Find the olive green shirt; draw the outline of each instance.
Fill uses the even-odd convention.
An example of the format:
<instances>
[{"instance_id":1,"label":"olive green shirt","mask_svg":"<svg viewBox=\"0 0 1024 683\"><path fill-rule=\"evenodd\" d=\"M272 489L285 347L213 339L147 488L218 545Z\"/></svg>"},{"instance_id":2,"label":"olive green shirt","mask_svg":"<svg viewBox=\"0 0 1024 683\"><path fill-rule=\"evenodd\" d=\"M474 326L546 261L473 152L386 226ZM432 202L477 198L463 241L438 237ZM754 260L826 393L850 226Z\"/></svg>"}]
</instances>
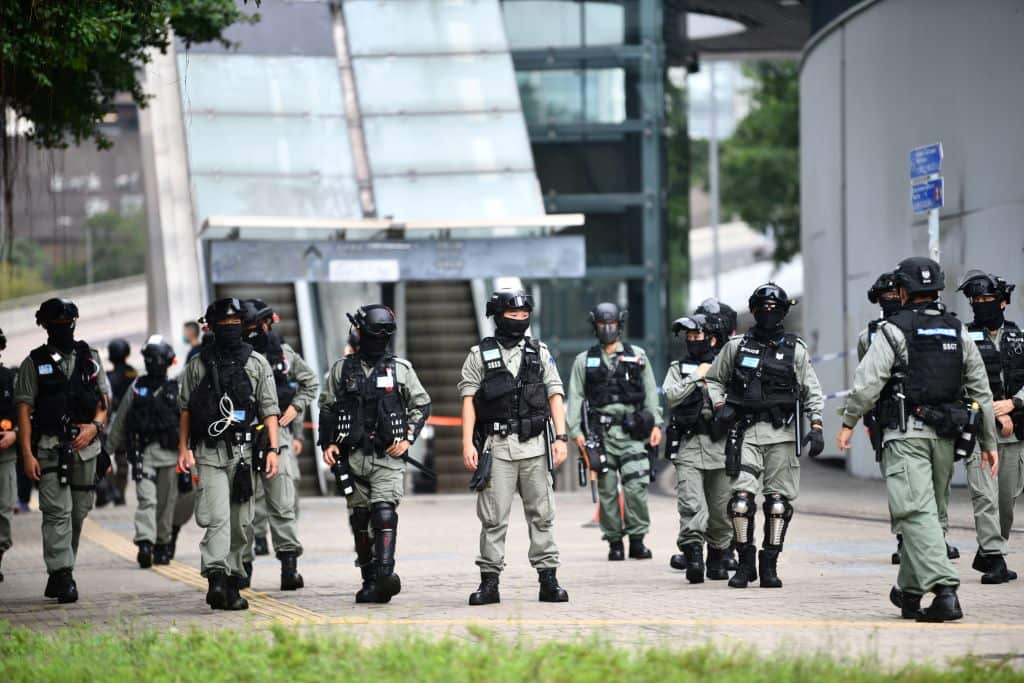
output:
<instances>
[{"instance_id":1,"label":"olive green shirt","mask_svg":"<svg viewBox=\"0 0 1024 683\"><path fill-rule=\"evenodd\" d=\"M291 401L291 406L295 408L298 414L294 421L288 425L279 427L279 443L290 445L295 434L301 434L303 418L306 410L317 397L320 388L319 380L314 372L299 354L287 343L282 343L282 350L287 367L286 373L288 380L296 384L296 392Z\"/></svg>"},{"instance_id":2,"label":"olive green shirt","mask_svg":"<svg viewBox=\"0 0 1024 683\"><path fill-rule=\"evenodd\" d=\"M35 399L38 394L38 378L35 365L30 356L21 363L15 383L15 403L24 403L32 408L35 404ZM76 352L64 353L49 345L47 348L51 356L66 376L71 376L76 362ZM90 347L92 359L97 369L96 381L99 389L109 402L110 396L110 387L100 355L96 349ZM96 438L77 453L83 461L97 457L101 448L100 438ZM58 437L50 435L40 435L38 439L38 449L55 449L61 442ZM33 439L38 438L33 434Z\"/></svg>"},{"instance_id":3,"label":"olive green shirt","mask_svg":"<svg viewBox=\"0 0 1024 683\"><path fill-rule=\"evenodd\" d=\"M489 437L493 458L509 461L521 460L545 455L546 449L543 434L521 442L518 435L513 434L506 437L496 435ZM473 345L464 363L458 388L461 397L474 397L479 390L485 373L485 369L479 345ZM539 357L543 370L543 379L549 400L554 395L564 395L563 385L554 360L547 346L542 341L539 345ZM499 348L503 362L507 370L514 376L518 376L526 337L511 348L506 348L499 344Z\"/></svg>"},{"instance_id":4,"label":"olive green shirt","mask_svg":"<svg viewBox=\"0 0 1024 683\"><path fill-rule=\"evenodd\" d=\"M987 334L994 344L997 350L1001 350L1001 345L1005 327L1001 327L996 331L988 330ZM1013 431L1009 436L1004 436L999 433L998 424L996 426L998 442L1001 444L1006 443L1015 443L1019 441ZM984 339L980 336L986 333L970 331L969 333L974 341L979 341ZM1024 386L1023 388L1010 398L1015 398L1024 401Z\"/></svg>"},{"instance_id":5,"label":"olive green shirt","mask_svg":"<svg viewBox=\"0 0 1024 683\"><path fill-rule=\"evenodd\" d=\"M809 354L804 342L798 338L794 353L794 368L804 414L811 423L821 423L824 404L824 397L816 374L810 362ZM729 340L716 358L705 377L710 397L714 405L721 405L726 399L728 385L733 376L736 355L744 336L737 336ZM748 427L744 437L746 442L756 445L768 445L795 441L795 423L776 428L770 422L758 421Z\"/></svg>"},{"instance_id":6,"label":"olive green shirt","mask_svg":"<svg viewBox=\"0 0 1024 683\"><path fill-rule=\"evenodd\" d=\"M244 370L253 388L253 393L256 404L258 418L261 422L267 418L280 415L272 369L264 357L254 351L245 362ZM206 376L206 367L200 355L196 355L187 363L184 371L179 379L179 410L188 410L190 397ZM220 440L215 447L206 446L206 442L192 443L193 454L200 464L218 467L227 467L230 461L237 456L237 448L233 448L234 453L229 454L227 445Z\"/></svg>"},{"instance_id":7,"label":"olive green shirt","mask_svg":"<svg viewBox=\"0 0 1024 683\"><path fill-rule=\"evenodd\" d=\"M127 451L131 445L127 425L130 413L139 389L137 385L140 378L136 378L126 390L110 423L108 444L111 451ZM157 468L175 465L177 460L177 449L162 448L156 440L144 445L142 453L145 464ZM156 391L154 395L160 395L165 389L161 386Z\"/></svg>"},{"instance_id":8,"label":"olive green shirt","mask_svg":"<svg viewBox=\"0 0 1024 683\"><path fill-rule=\"evenodd\" d=\"M419 379L411 363L403 358L395 357L395 377L394 381L403 401L406 410L408 423L406 439L411 443L415 441L417 429L422 427L431 399ZM332 409L343 387L343 373L345 357L336 361L328 372L319 397L320 410ZM401 458L384 457L375 459L375 463L393 469L402 469L406 464ZM369 377L375 367L360 359L360 366L365 376ZM375 453L361 453L367 457L373 457Z\"/></svg>"},{"instance_id":9,"label":"olive green shirt","mask_svg":"<svg viewBox=\"0 0 1024 683\"><path fill-rule=\"evenodd\" d=\"M877 403L882 390L892 375L892 370L898 359L901 364L907 364L909 360L905 335L897 326L887 322L882 322L867 351L857 367L851 392L847 397L843 415L843 424L850 428L854 427L859 419ZM979 352L966 327L962 325L961 334L963 345L963 368L962 381L967 397L979 403L982 413L979 441L983 450L994 450L997 442L991 392L984 363ZM897 428L886 429L883 442L898 439L918 438L939 439L933 428L911 415L907 421L908 430L904 433Z\"/></svg>"},{"instance_id":10,"label":"olive green shirt","mask_svg":"<svg viewBox=\"0 0 1024 683\"><path fill-rule=\"evenodd\" d=\"M664 394L670 409L678 405L695 391L700 391L704 396L704 404L701 415L707 420L711 419L713 407L707 388L707 381L696 374L698 364L673 361L670 365L663 384ZM709 434L696 434L681 445L675 462L691 465L698 469L705 470L721 469L725 467L724 439L714 443Z\"/></svg>"},{"instance_id":11,"label":"olive green shirt","mask_svg":"<svg viewBox=\"0 0 1024 683\"><path fill-rule=\"evenodd\" d=\"M571 372L567 400L567 422L568 436L573 439L582 434L582 408L585 397L587 361L588 351L583 351L575 357ZM655 425L660 427L663 422L658 390L650 362L645 351L640 346L630 345L642 368L642 380L645 394L642 409L648 411L654 417ZM605 432L605 448L611 455L624 455L637 450L638 441L631 438L620 425L612 425ZM592 410L616 419L621 419L636 412L638 407L623 403L614 403L599 407L593 406ZM623 355L624 345L619 341L610 356L602 346L601 351L601 361L606 368L614 369Z\"/></svg>"}]
</instances>

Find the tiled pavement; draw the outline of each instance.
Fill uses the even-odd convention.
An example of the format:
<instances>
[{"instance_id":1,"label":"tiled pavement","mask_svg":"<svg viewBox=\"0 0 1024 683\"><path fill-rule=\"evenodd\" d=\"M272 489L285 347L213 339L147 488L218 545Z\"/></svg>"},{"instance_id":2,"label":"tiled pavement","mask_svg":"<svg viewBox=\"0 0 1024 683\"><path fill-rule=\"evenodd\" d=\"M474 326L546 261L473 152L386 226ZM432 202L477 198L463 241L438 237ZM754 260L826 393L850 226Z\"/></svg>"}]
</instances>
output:
<instances>
[{"instance_id":1,"label":"tiled pavement","mask_svg":"<svg viewBox=\"0 0 1024 683\"><path fill-rule=\"evenodd\" d=\"M139 570L133 560L131 506L93 511L81 545L76 575L82 599L75 605L59 606L41 596L46 574L42 564L37 513L15 516L15 546L3 559L4 583L0 584L0 619L39 630L82 623L110 629L217 627L258 627L277 621L326 629L342 629L370 638L405 630L462 638L476 624L507 635L536 641L596 636L620 645L660 643L684 646L710 642L776 651L876 656L887 663L942 659L969 653L991 656L1024 653L1024 580L1001 586L982 586L969 565L975 548L967 492L954 491L951 538L961 549L963 621L953 625L923 625L901 620L886 598L896 570L888 562L894 544L888 530L882 484L857 480L829 466L804 462L803 491L779 571L786 585L782 590L730 589L722 581L689 586L682 574L667 567L676 534L675 500L667 496L652 496L653 529L648 541L655 553L654 561L607 563L598 530L584 525L594 511L587 494L558 494L557 536L563 555L559 578L571 595L568 605L538 604L536 576L526 560L527 538L520 508L514 511L500 605L470 609L465 600L478 581L474 560L478 530L472 496L408 497L399 510L398 568L405 589L387 606L355 606L351 597L358 584L344 504L338 499L303 499L300 532L307 549L299 564L308 588L290 594L277 591L277 562L271 557L257 560L249 613L212 612L205 605L198 572L200 530L191 525L182 532L176 563L157 572ZM1024 570L1024 552L1011 554L1010 566Z\"/></svg>"}]
</instances>

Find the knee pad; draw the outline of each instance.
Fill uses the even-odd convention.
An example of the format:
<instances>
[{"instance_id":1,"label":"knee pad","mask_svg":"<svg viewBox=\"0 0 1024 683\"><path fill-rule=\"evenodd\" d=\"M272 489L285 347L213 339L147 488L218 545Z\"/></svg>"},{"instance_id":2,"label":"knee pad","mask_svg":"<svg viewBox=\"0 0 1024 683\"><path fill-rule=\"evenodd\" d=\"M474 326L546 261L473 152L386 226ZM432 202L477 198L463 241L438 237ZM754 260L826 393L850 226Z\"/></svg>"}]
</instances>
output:
<instances>
[{"instance_id":1,"label":"knee pad","mask_svg":"<svg viewBox=\"0 0 1024 683\"><path fill-rule=\"evenodd\" d=\"M755 516L755 509L754 494L746 491L738 491L733 494L728 504L728 510L737 544L748 544L753 542L753 523Z\"/></svg>"},{"instance_id":2,"label":"knee pad","mask_svg":"<svg viewBox=\"0 0 1024 683\"><path fill-rule=\"evenodd\" d=\"M794 509L788 499L780 494L767 494L763 506L765 517L764 539L763 543L766 548L781 548L784 542L787 529L794 513Z\"/></svg>"},{"instance_id":3,"label":"knee pad","mask_svg":"<svg viewBox=\"0 0 1024 683\"><path fill-rule=\"evenodd\" d=\"M398 517L395 504L388 502L373 503L371 517L371 522L372 528L376 531L394 530L397 526Z\"/></svg>"},{"instance_id":4,"label":"knee pad","mask_svg":"<svg viewBox=\"0 0 1024 683\"><path fill-rule=\"evenodd\" d=\"M371 519L371 513L369 508L362 507L358 507L351 510L349 518L351 528L354 533L368 533Z\"/></svg>"}]
</instances>

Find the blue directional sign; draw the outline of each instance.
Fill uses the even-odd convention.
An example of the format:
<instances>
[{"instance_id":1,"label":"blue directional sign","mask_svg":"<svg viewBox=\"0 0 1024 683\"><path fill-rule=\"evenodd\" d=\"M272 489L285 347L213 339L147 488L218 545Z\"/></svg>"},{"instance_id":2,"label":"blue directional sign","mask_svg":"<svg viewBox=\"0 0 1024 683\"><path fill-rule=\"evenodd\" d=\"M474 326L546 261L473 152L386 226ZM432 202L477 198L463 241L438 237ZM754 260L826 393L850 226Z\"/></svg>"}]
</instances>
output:
<instances>
[{"instance_id":1,"label":"blue directional sign","mask_svg":"<svg viewBox=\"0 0 1024 683\"><path fill-rule=\"evenodd\" d=\"M914 213L920 213L935 209L942 208L944 195L943 180L940 176L939 178L931 180L918 184L912 186L911 191L912 208Z\"/></svg>"},{"instance_id":2,"label":"blue directional sign","mask_svg":"<svg viewBox=\"0 0 1024 683\"><path fill-rule=\"evenodd\" d=\"M943 156L942 144L940 142L916 148L911 150L909 158L910 176L911 179L919 178L940 173Z\"/></svg>"}]
</instances>

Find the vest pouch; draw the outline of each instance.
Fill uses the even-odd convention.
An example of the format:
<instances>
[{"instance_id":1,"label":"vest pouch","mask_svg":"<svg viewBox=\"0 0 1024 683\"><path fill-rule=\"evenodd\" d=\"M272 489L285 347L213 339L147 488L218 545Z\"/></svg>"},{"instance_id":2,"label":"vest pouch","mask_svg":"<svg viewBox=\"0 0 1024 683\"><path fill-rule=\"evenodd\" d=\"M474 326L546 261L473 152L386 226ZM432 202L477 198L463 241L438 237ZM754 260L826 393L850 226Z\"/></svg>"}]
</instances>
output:
<instances>
[{"instance_id":1,"label":"vest pouch","mask_svg":"<svg viewBox=\"0 0 1024 683\"><path fill-rule=\"evenodd\" d=\"M480 386L480 395L486 401L493 401L498 400L514 392L515 388L515 380L511 373L505 372L492 374L490 377L485 377Z\"/></svg>"},{"instance_id":2,"label":"vest pouch","mask_svg":"<svg viewBox=\"0 0 1024 683\"><path fill-rule=\"evenodd\" d=\"M520 419L518 434L520 441L525 441L533 438L541 434L545 431L546 427L547 418L542 416L535 416L527 418Z\"/></svg>"},{"instance_id":3,"label":"vest pouch","mask_svg":"<svg viewBox=\"0 0 1024 683\"><path fill-rule=\"evenodd\" d=\"M381 452L396 442L405 439L408 422L403 403L397 391L390 391L383 394L378 402L377 413L377 422L375 430L375 447Z\"/></svg>"},{"instance_id":4,"label":"vest pouch","mask_svg":"<svg viewBox=\"0 0 1024 683\"><path fill-rule=\"evenodd\" d=\"M364 427L364 418L362 401L356 396L345 396L337 403L336 412L336 429L335 434L331 436L329 442L338 443L339 447L350 448L356 448L361 447L365 436Z\"/></svg>"},{"instance_id":5,"label":"vest pouch","mask_svg":"<svg viewBox=\"0 0 1024 683\"><path fill-rule=\"evenodd\" d=\"M969 420L969 413L966 407L960 404L944 404L936 406L919 406L914 413L926 424L932 427L940 438L957 438L962 430Z\"/></svg>"},{"instance_id":6,"label":"vest pouch","mask_svg":"<svg viewBox=\"0 0 1024 683\"><path fill-rule=\"evenodd\" d=\"M545 409L548 405L546 386L541 383L526 383L522 389L522 399L528 409Z\"/></svg>"},{"instance_id":7,"label":"vest pouch","mask_svg":"<svg viewBox=\"0 0 1024 683\"><path fill-rule=\"evenodd\" d=\"M231 502L235 504L243 504L248 502L252 498L253 494L252 468L248 461L242 459L236 467L231 488Z\"/></svg>"},{"instance_id":8,"label":"vest pouch","mask_svg":"<svg viewBox=\"0 0 1024 683\"><path fill-rule=\"evenodd\" d=\"M644 410L625 417L623 421L622 427L627 433L631 439L639 441L647 441L654 426L654 416L648 411Z\"/></svg>"}]
</instances>

